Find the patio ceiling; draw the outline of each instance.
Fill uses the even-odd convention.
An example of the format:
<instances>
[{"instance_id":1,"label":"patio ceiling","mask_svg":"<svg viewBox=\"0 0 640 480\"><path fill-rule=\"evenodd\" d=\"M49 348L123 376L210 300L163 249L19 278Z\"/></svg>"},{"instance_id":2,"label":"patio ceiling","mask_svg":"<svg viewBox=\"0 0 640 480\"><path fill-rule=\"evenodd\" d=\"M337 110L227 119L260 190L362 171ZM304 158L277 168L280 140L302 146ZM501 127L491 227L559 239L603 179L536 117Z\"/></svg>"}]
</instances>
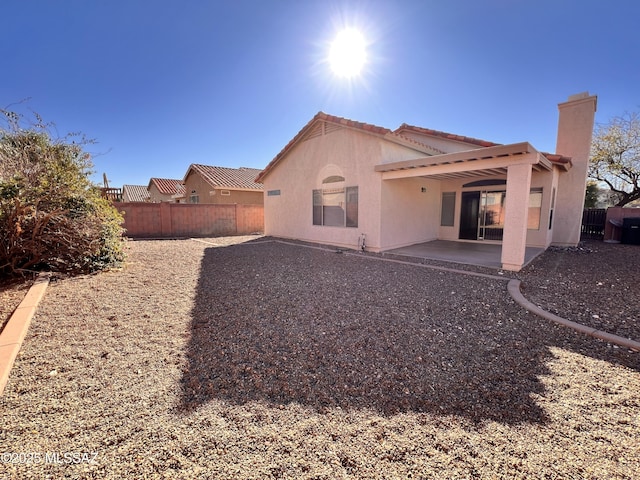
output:
<instances>
[{"instance_id":1,"label":"patio ceiling","mask_svg":"<svg viewBox=\"0 0 640 480\"><path fill-rule=\"evenodd\" d=\"M527 142L495 146L420 158L376 165L374 170L383 174L383 179L392 179L423 176L435 179L452 179L485 176L506 175L507 169L510 165L521 163L530 163L534 171L551 170L553 163Z\"/></svg>"}]
</instances>

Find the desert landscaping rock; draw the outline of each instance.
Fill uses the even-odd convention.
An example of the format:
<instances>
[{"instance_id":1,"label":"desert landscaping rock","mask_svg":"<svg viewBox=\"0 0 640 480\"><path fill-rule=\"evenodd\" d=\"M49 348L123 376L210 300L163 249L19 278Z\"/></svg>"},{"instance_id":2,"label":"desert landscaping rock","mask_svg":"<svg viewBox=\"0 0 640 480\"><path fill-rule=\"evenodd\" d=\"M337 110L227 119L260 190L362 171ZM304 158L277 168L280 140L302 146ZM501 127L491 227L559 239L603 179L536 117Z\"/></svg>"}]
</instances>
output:
<instances>
[{"instance_id":1,"label":"desert landscaping rock","mask_svg":"<svg viewBox=\"0 0 640 480\"><path fill-rule=\"evenodd\" d=\"M288 478L295 479L380 478L635 478L640 460L640 354L577 333L525 312L507 294L505 281L372 260L249 237L245 238L129 242L129 262L123 270L63 280L51 284L38 310L0 402L0 478ZM518 275L528 299L574 321L603 322L618 334L638 338L638 273L640 251L613 245L603 254L627 256L608 268L599 266L601 251L550 251ZM615 287L628 296L625 301L615 298ZM582 259L593 265L594 269L581 266ZM580 293L589 287L598 294Z\"/></svg>"}]
</instances>

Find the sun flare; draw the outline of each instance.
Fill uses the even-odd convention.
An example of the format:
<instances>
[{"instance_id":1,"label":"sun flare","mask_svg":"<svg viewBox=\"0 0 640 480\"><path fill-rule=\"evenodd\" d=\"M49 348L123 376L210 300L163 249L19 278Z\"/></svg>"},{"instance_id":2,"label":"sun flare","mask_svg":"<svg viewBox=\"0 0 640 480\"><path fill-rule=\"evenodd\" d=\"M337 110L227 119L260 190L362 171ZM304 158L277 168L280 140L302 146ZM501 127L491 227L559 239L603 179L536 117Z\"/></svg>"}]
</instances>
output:
<instances>
[{"instance_id":1,"label":"sun flare","mask_svg":"<svg viewBox=\"0 0 640 480\"><path fill-rule=\"evenodd\" d=\"M362 34L358 30L352 29L345 29L338 33L331 45L329 55L329 61L331 68L336 75L348 78L356 76L360 74L367 60L366 42Z\"/></svg>"}]
</instances>

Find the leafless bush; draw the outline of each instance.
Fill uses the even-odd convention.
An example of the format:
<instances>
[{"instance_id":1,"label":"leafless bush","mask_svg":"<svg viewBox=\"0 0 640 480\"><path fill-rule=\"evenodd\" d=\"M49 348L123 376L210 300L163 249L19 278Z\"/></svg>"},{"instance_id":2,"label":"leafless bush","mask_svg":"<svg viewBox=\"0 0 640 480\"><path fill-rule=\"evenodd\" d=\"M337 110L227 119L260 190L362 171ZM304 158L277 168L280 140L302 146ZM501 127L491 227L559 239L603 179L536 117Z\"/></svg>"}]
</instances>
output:
<instances>
[{"instance_id":1,"label":"leafless bush","mask_svg":"<svg viewBox=\"0 0 640 480\"><path fill-rule=\"evenodd\" d=\"M6 120L0 128L0 276L11 276L31 270L46 270L69 272L86 272L112 265L123 259L121 217L117 210L101 196L99 190L90 182L91 156L82 148L89 142L83 137L76 143L77 134L54 140L46 124L36 115L36 122L24 129L21 125L22 117L14 112L0 110Z\"/></svg>"}]
</instances>

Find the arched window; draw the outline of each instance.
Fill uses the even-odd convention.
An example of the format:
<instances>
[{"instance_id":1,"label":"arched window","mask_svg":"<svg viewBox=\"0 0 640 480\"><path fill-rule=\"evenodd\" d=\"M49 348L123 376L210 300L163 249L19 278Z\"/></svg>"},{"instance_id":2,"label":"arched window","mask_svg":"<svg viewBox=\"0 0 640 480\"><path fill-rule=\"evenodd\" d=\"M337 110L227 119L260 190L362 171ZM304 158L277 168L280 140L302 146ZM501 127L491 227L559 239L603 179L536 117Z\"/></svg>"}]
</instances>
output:
<instances>
[{"instance_id":1,"label":"arched window","mask_svg":"<svg viewBox=\"0 0 640 480\"><path fill-rule=\"evenodd\" d=\"M327 177L322 181L323 186L325 184L333 183L344 182L345 181L344 177L336 175L331 176Z\"/></svg>"}]
</instances>

